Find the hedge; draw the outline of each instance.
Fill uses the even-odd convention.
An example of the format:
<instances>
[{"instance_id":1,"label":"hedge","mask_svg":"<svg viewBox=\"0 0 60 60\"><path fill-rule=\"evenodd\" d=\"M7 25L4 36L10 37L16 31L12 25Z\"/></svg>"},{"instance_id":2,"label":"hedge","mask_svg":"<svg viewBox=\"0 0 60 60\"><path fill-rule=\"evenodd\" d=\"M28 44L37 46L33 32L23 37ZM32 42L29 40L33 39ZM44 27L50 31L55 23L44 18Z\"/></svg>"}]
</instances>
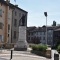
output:
<instances>
[{"instance_id":1,"label":"hedge","mask_svg":"<svg viewBox=\"0 0 60 60\"><path fill-rule=\"evenodd\" d=\"M46 45L38 44L39 45L34 45L30 46L32 47L32 50L41 51L46 51L47 47Z\"/></svg>"}]
</instances>

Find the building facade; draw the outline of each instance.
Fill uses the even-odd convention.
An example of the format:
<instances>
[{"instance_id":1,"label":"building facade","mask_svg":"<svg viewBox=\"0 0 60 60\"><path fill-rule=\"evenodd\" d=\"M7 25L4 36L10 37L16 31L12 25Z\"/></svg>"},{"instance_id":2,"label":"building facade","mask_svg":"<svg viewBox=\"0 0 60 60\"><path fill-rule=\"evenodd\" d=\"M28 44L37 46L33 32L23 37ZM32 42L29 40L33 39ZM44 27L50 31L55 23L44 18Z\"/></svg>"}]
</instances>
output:
<instances>
[{"instance_id":1,"label":"building facade","mask_svg":"<svg viewBox=\"0 0 60 60\"><path fill-rule=\"evenodd\" d=\"M19 35L19 26L23 26L23 25L27 27L27 12L24 10L18 7L18 5L15 5L11 4L9 0L3 1L5 0L0 0L0 43L7 44L16 43L18 39Z\"/></svg>"},{"instance_id":2,"label":"building facade","mask_svg":"<svg viewBox=\"0 0 60 60\"><path fill-rule=\"evenodd\" d=\"M12 7L7 4L9 3L3 0L0 0L0 42L4 43L2 42L8 43L9 41L10 39L11 41L11 28L12 16ZM6 13L7 13L7 14L6 15Z\"/></svg>"},{"instance_id":3,"label":"building facade","mask_svg":"<svg viewBox=\"0 0 60 60\"><path fill-rule=\"evenodd\" d=\"M48 45L53 46L53 42L55 42L53 40L54 30L60 27L54 26L47 27L47 42L46 39L46 27L45 26L43 27L37 27L39 28L35 27L28 27L27 30L28 36L27 37L27 41L30 43L32 43L34 37L37 37L40 41L40 43L45 44L46 44L46 41Z\"/></svg>"},{"instance_id":4,"label":"building facade","mask_svg":"<svg viewBox=\"0 0 60 60\"><path fill-rule=\"evenodd\" d=\"M24 26L28 27L27 26L27 12L20 8L16 5L14 9L13 14L12 27L12 43L16 43L17 39L18 41L19 33L19 26L23 25L22 24L22 20L24 24Z\"/></svg>"},{"instance_id":5,"label":"building facade","mask_svg":"<svg viewBox=\"0 0 60 60\"><path fill-rule=\"evenodd\" d=\"M60 44L60 28L54 30L53 40L54 42L53 41L53 46L56 46Z\"/></svg>"}]
</instances>

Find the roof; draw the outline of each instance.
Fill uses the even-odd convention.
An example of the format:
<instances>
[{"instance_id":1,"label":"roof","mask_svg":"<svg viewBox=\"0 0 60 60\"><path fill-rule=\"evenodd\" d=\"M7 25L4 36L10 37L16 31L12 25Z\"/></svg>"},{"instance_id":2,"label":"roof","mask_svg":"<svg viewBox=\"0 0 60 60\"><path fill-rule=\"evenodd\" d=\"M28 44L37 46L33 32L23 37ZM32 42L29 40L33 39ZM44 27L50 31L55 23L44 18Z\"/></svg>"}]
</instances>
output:
<instances>
[{"instance_id":1,"label":"roof","mask_svg":"<svg viewBox=\"0 0 60 60\"><path fill-rule=\"evenodd\" d=\"M34 27L36 28L32 27L28 27L27 30L31 32L45 32L46 31L46 27ZM59 26L49 26L48 25L47 30L55 30L59 28L60 28Z\"/></svg>"},{"instance_id":2,"label":"roof","mask_svg":"<svg viewBox=\"0 0 60 60\"><path fill-rule=\"evenodd\" d=\"M7 5L8 5L6 1L2 0L0 0L0 3Z\"/></svg>"},{"instance_id":3,"label":"roof","mask_svg":"<svg viewBox=\"0 0 60 60\"><path fill-rule=\"evenodd\" d=\"M12 8L16 8L27 13L28 13L28 12L22 9L17 6L14 5L10 3L5 2L7 1L1 0L0 1L0 3L4 4L11 7Z\"/></svg>"},{"instance_id":4,"label":"roof","mask_svg":"<svg viewBox=\"0 0 60 60\"><path fill-rule=\"evenodd\" d=\"M15 6L16 8L27 13L28 13L28 12L22 9L17 6Z\"/></svg>"},{"instance_id":5,"label":"roof","mask_svg":"<svg viewBox=\"0 0 60 60\"><path fill-rule=\"evenodd\" d=\"M27 27L27 31L35 30L36 27L34 26L30 27Z\"/></svg>"},{"instance_id":6,"label":"roof","mask_svg":"<svg viewBox=\"0 0 60 60\"><path fill-rule=\"evenodd\" d=\"M56 29L53 31L60 31L60 28Z\"/></svg>"}]
</instances>

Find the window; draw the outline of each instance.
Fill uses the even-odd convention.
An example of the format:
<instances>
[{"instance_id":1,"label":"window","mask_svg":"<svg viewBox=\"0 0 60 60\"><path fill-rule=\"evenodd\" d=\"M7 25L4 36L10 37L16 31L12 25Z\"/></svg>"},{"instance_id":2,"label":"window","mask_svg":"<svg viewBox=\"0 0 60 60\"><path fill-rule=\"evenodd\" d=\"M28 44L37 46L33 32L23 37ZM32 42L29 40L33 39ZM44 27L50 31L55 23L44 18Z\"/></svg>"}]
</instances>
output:
<instances>
[{"instance_id":1,"label":"window","mask_svg":"<svg viewBox=\"0 0 60 60\"><path fill-rule=\"evenodd\" d=\"M21 21L19 19L19 26L21 26Z\"/></svg>"},{"instance_id":2,"label":"window","mask_svg":"<svg viewBox=\"0 0 60 60\"><path fill-rule=\"evenodd\" d=\"M19 17L21 17L21 13L19 13Z\"/></svg>"},{"instance_id":3,"label":"window","mask_svg":"<svg viewBox=\"0 0 60 60\"><path fill-rule=\"evenodd\" d=\"M10 30L10 25L8 23L8 30Z\"/></svg>"},{"instance_id":4,"label":"window","mask_svg":"<svg viewBox=\"0 0 60 60\"><path fill-rule=\"evenodd\" d=\"M17 12L15 10L15 16L17 16Z\"/></svg>"},{"instance_id":5,"label":"window","mask_svg":"<svg viewBox=\"0 0 60 60\"><path fill-rule=\"evenodd\" d=\"M17 25L17 20L15 18L14 23L15 28Z\"/></svg>"},{"instance_id":6,"label":"window","mask_svg":"<svg viewBox=\"0 0 60 60\"><path fill-rule=\"evenodd\" d=\"M10 6L9 9L10 11Z\"/></svg>"},{"instance_id":7,"label":"window","mask_svg":"<svg viewBox=\"0 0 60 60\"><path fill-rule=\"evenodd\" d=\"M14 37L16 40L16 31L14 31Z\"/></svg>"},{"instance_id":8,"label":"window","mask_svg":"<svg viewBox=\"0 0 60 60\"><path fill-rule=\"evenodd\" d=\"M0 17L2 17L2 9L0 9Z\"/></svg>"},{"instance_id":9,"label":"window","mask_svg":"<svg viewBox=\"0 0 60 60\"><path fill-rule=\"evenodd\" d=\"M40 35L42 35L42 32L40 32Z\"/></svg>"},{"instance_id":10,"label":"window","mask_svg":"<svg viewBox=\"0 0 60 60\"><path fill-rule=\"evenodd\" d=\"M45 37L43 37L43 40L45 40Z\"/></svg>"},{"instance_id":11,"label":"window","mask_svg":"<svg viewBox=\"0 0 60 60\"><path fill-rule=\"evenodd\" d=\"M10 29L10 25L8 23L8 33Z\"/></svg>"},{"instance_id":12,"label":"window","mask_svg":"<svg viewBox=\"0 0 60 60\"><path fill-rule=\"evenodd\" d=\"M48 30L49 33L53 32L51 31L53 30Z\"/></svg>"},{"instance_id":13,"label":"window","mask_svg":"<svg viewBox=\"0 0 60 60\"><path fill-rule=\"evenodd\" d=\"M41 41L41 36L40 39Z\"/></svg>"},{"instance_id":14,"label":"window","mask_svg":"<svg viewBox=\"0 0 60 60\"><path fill-rule=\"evenodd\" d=\"M33 35L33 32L30 34Z\"/></svg>"},{"instance_id":15,"label":"window","mask_svg":"<svg viewBox=\"0 0 60 60\"><path fill-rule=\"evenodd\" d=\"M30 32L27 34L30 35Z\"/></svg>"},{"instance_id":16,"label":"window","mask_svg":"<svg viewBox=\"0 0 60 60\"><path fill-rule=\"evenodd\" d=\"M40 34L45 35L45 32L43 32Z\"/></svg>"},{"instance_id":17,"label":"window","mask_svg":"<svg viewBox=\"0 0 60 60\"><path fill-rule=\"evenodd\" d=\"M0 21L0 29L4 28L3 27L3 25Z\"/></svg>"},{"instance_id":18,"label":"window","mask_svg":"<svg viewBox=\"0 0 60 60\"><path fill-rule=\"evenodd\" d=\"M44 34L45 36L45 31Z\"/></svg>"},{"instance_id":19,"label":"window","mask_svg":"<svg viewBox=\"0 0 60 60\"><path fill-rule=\"evenodd\" d=\"M0 35L0 41L2 41L2 35Z\"/></svg>"},{"instance_id":20,"label":"window","mask_svg":"<svg viewBox=\"0 0 60 60\"><path fill-rule=\"evenodd\" d=\"M9 33L8 36L9 38Z\"/></svg>"},{"instance_id":21,"label":"window","mask_svg":"<svg viewBox=\"0 0 60 60\"><path fill-rule=\"evenodd\" d=\"M28 37L28 40L30 40L30 37Z\"/></svg>"}]
</instances>

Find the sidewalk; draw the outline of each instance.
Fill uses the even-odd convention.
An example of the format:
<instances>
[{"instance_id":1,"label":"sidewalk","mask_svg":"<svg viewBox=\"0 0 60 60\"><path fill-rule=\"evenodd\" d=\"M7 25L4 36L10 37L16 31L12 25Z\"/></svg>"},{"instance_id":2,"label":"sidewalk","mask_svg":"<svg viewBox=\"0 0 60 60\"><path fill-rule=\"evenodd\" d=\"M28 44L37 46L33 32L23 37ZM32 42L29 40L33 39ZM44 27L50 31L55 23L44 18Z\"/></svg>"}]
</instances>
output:
<instances>
[{"instance_id":1,"label":"sidewalk","mask_svg":"<svg viewBox=\"0 0 60 60\"><path fill-rule=\"evenodd\" d=\"M52 59L47 59L47 58L35 55L27 53L23 51L15 51L13 52L13 56L12 60L50 60ZM10 54L11 52L6 50L4 52L3 50L1 54L0 52L0 58L1 56L0 60L10 60Z\"/></svg>"},{"instance_id":2,"label":"sidewalk","mask_svg":"<svg viewBox=\"0 0 60 60\"><path fill-rule=\"evenodd\" d=\"M54 60L54 53L58 53L57 52L56 50L52 50L52 58L50 59L40 56L38 56L34 54L30 53L29 49L28 51L13 51L13 58L11 60ZM0 60L10 60L11 53L11 50L3 50L1 51L0 49ZM60 58L58 59L60 60ZM59 54L59 56L60 56L60 55Z\"/></svg>"}]
</instances>

